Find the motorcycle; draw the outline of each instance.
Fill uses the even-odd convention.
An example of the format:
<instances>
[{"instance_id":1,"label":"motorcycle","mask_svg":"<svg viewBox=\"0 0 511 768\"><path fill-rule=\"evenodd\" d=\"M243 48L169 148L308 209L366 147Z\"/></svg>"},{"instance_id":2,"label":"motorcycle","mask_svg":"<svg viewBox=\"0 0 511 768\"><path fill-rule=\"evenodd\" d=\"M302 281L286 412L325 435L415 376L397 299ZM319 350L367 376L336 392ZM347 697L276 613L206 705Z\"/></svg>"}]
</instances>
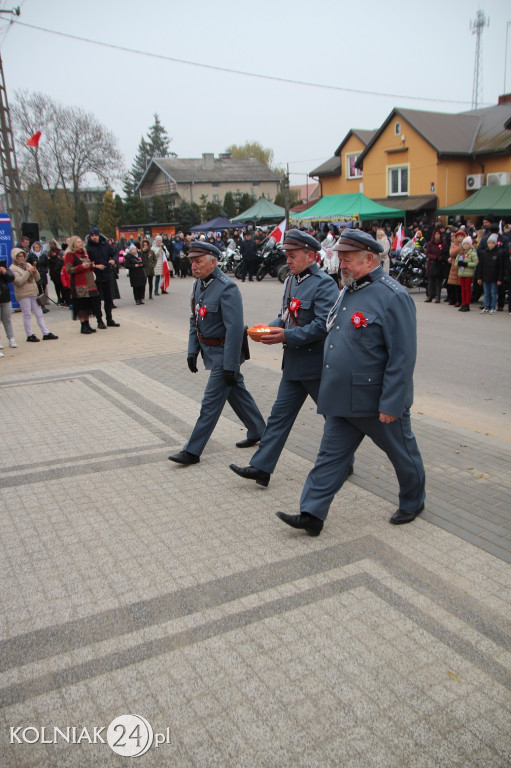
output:
<instances>
[{"instance_id":1,"label":"motorcycle","mask_svg":"<svg viewBox=\"0 0 511 768\"><path fill-rule=\"evenodd\" d=\"M287 263L285 263L278 269L277 276L278 280L283 284L290 273L290 271L289 267Z\"/></svg>"},{"instance_id":2,"label":"motorcycle","mask_svg":"<svg viewBox=\"0 0 511 768\"><path fill-rule=\"evenodd\" d=\"M218 265L221 270L225 273L231 272L235 272L236 268L241 262L242 257L238 248L234 249L230 248L227 248L219 261Z\"/></svg>"},{"instance_id":3,"label":"motorcycle","mask_svg":"<svg viewBox=\"0 0 511 768\"><path fill-rule=\"evenodd\" d=\"M272 277L277 277L280 267L285 263L286 255L280 244L276 244L272 237L273 242L263 248L260 255L262 262L258 268L255 276L257 281L261 281L268 274Z\"/></svg>"},{"instance_id":4,"label":"motorcycle","mask_svg":"<svg viewBox=\"0 0 511 768\"><path fill-rule=\"evenodd\" d=\"M425 255L413 240L409 240L406 244L404 244L399 255L393 262L390 268L390 275L406 288L415 288L426 287L427 283L426 274L426 264L427 260Z\"/></svg>"}]
</instances>

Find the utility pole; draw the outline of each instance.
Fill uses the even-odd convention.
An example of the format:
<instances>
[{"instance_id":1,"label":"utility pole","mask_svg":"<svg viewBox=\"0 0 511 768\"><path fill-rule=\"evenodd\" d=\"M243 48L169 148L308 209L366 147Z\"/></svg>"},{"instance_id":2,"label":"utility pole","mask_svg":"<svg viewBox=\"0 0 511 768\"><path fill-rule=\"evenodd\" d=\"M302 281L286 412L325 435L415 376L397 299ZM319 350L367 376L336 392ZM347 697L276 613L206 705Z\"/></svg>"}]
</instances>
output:
<instances>
[{"instance_id":1,"label":"utility pole","mask_svg":"<svg viewBox=\"0 0 511 768\"><path fill-rule=\"evenodd\" d=\"M3 182L6 204L6 211L10 216L13 235L13 241L21 237L21 224L23 216L23 204L21 194L20 182L15 150L9 109L4 77L2 61L0 56L0 161L3 177ZM8 13L19 16L20 12L19 7L12 10L1 10L0 13Z\"/></svg>"},{"instance_id":2,"label":"utility pole","mask_svg":"<svg viewBox=\"0 0 511 768\"><path fill-rule=\"evenodd\" d=\"M478 10L476 20L470 22L471 33L476 35L476 46L474 68L473 90L472 97L472 109L477 109L479 102L482 98L482 33L485 26L489 26L489 19L486 19L483 10Z\"/></svg>"},{"instance_id":3,"label":"utility pole","mask_svg":"<svg viewBox=\"0 0 511 768\"><path fill-rule=\"evenodd\" d=\"M289 166L287 163L286 168L286 174L284 180L284 194L285 208L286 228L286 232L289 228Z\"/></svg>"}]
</instances>

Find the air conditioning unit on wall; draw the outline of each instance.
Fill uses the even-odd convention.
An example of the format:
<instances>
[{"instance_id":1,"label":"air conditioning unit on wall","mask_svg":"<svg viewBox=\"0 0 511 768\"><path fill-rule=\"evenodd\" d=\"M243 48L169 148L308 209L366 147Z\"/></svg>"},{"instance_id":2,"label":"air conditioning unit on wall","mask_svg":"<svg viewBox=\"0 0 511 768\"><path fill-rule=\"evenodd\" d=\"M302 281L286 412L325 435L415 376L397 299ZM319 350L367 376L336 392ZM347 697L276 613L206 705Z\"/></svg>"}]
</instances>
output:
<instances>
[{"instance_id":1,"label":"air conditioning unit on wall","mask_svg":"<svg viewBox=\"0 0 511 768\"><path fill-rule=\"evenodd\" d=\"M511 173L503 172L496 172L487 174L487 186L495 186L506 185L511 184Z\"/></svg>"},{"instance_id":2,"label":"air conditioning unit on wall","mask_svg":"<svg viewBox=\"0 0 511 768\"><path fill-rule=\"evenodd\" d=\"M471 174L466 176L466 190L471 191L480 189L484 183L484 174Z\"/></svg>"}]
</instances>

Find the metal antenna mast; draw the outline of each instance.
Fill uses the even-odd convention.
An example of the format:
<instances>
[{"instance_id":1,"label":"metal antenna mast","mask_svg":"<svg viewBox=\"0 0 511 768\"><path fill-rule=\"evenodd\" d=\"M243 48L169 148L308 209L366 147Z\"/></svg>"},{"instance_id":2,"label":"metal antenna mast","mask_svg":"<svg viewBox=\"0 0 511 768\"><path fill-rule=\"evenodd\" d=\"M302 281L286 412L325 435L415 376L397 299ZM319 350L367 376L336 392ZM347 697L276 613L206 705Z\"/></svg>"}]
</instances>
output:
<instances>
[{"instance_id":1,"label":"metal antenna mast","mask_svg":"<svg viewBox=\"0 0 511 768\"><path fill-rule=\"evenodd\" d=\"M21 224L23 216L23 207L18 169L14 144L11 122L4 77L2 61L0 56L0 161L3 178L3 183L6 205L6 212L10 215L13 234L13 240L21 238ZM19 16L20 12L19 7L12 10L0 10L0 13L8 13Z\"/></svg>"},{"instance_id":2,"label":"metal antenna mast","mask_svg":"<svg viewBox=\"0 0 511 768\"><path fill-rule=\"evenodd\" d=\"M482 101L482 33L485 26L489 26L489 17L487 20L482 10L478 10L476 20L470 22L471 33L476 35L476 46L474 68L473 90L472 97L472 108L477 109L480 98Z\"/></svg>"}]
</instances>

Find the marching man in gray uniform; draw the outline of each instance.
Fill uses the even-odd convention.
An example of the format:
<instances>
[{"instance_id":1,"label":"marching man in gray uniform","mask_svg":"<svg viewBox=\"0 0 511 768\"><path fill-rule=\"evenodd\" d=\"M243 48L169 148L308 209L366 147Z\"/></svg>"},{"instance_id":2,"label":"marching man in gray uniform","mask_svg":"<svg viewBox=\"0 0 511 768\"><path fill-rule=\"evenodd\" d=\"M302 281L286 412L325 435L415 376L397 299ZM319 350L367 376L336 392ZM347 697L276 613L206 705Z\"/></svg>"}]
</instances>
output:
<instances>
[{"instance_id":1,"label":"marching man in gray uniform","mask_svg":"<svg viewBox=\"0 0 511 768\"><path fill-rule=\"evenodd\" d=\"M197 463L215 427L227 400L238 417L247 428L247 439L258 442L265 428L265 422L256 404L245 386L239 366L246 360L242 350L244 330L242 301L239 287L216 266L220 251L213 245L204 241L193 241L188 254L195 279L191 296L191 312L187 364L192 374L197 372L197 359L200 352L206 369L211 371L201 405L200 413L190 438L182 451L175 455L170 455L168 459L184 466Z\"/></svg>"},{"instance_id":2,"label":"marching man in gray uniform","mask_svg":"<svg viewBox=\"0 0 511 768\"><path fill-rule=\"evenodd\" d=\"M303 529L311 536L319 536L333 499L346 480L355 451L366 434L386 453L393 465L399 482L399 508L389 520L394 524L410 523L423 510L425 498L425 474L422 459L411 427L409 410L413 399L413 373L416 357L416 316L414 302L404 288L386 274L380 265L381 244L366 233L355 230L345 230L334 247L339 253L343 289L328 318L322 376L317 410L326 416L323 437L315 465L307 477L300 500L300 513L296 515L277 512L278 517L292 527Z\"/></svg>"},{"instance_id":3,"label":"marching man in gray uniform","mask_svg":"<svg viewBox=\"0 0 511 768\"><path fill-rule=\"evenodd\" d=\"M231 464L230 468L241 477L255 480L259 485L267 486L296 418L308 395L317 403L320 383L327 315L339 295L337 283L316 265L316 254L321 245L313 236L296 229L287 231L283 245L290 271L284 287L281 314L269 326L274 326L270 334L265 334L261 340L266 344L284 344L282 378L274 405L259 447L246 468ZM245 441L244 448L256 442Z\"/></svg>"}]
</instances>

